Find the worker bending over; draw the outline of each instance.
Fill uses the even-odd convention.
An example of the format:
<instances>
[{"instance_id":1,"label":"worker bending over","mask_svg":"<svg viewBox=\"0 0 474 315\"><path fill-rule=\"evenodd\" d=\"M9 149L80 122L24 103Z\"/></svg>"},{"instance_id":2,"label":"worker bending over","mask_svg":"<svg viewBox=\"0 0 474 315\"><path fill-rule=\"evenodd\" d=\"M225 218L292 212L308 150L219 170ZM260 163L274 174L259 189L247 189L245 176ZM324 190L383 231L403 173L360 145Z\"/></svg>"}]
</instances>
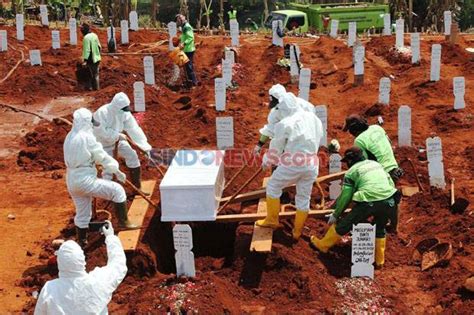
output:
<instances>
[{"instance_id":1,"label":"worker bending over","mask_svg":"<svg viewBox=\"0 0 474 315\"><path fill-rule=\"evenodd\" d=\"M120 182L124 182L126 178L125 174L120 171L118 162L105 152L101 144L98 142L93 134L93 124L98 125L93 119L92 113L88 109L82 108L75 111L73 115L73 127L66 137L63 147L64 153L64 158L67 169L66 177L67 187L76 208L76 214L74 220L78 242L83 248L87 243L87 233L92 214L92 197L98 197L107 200L112 200L119 219L119 225L123 228L134 228L138 227L128 222L126 196L124 188L117 183L107 180L97 178L97 173L96 164L101 165L109 174L115 174L117 178Z\"/></svg>"},{"instance_id":2,"label":"worker bending over","mask_svg":"<svg viewBox=\"0 0 474 315\"><path fill-rule=\"evenodd\" d=\"M105 239L107 250L108 261L106 266L102 267L97 267L89 273L86 272L86 263L84 253L80 246L75 242L71 240L64 242L56 253L59 273L59 278L53 280L47 281L41 290L34 312L35 315L58 314L108 314L107 306L111 299L113 293L118 287L127 274L126 257L121 242L118 237L114 235L114 231L111 223L108 220L107 223L102 229Z\"/></svg>"},{"instance_id":3,"label":"worker bending over","mask_svg":"<svg viewBox=\"0 0 474 315\"><path fill-rule=\"evenodd\" d=\"M403 170L399 168L393 152L389 137L381 126L377 125L373 125L369 126L366 120L359 115L354 114L347 117L344 126L343 131L349 131L349 133L355 137L354 145L361 149L365 158L379 162L383 167L386 172L390 174L394 182L397 182L403 175Z\"/></svg>"},{"instance_id":4,"label":"worker bending over","mask_svg":"<svg viewBox=\"0 0 474 315\"><path fill-rule=\"evenodd\" d=\"M98 36L94 33L90 31L90 27L87 23L83 23L81 27L81 32L83 35L83 51L82 55L83 63L82 65L87 67L89 76L88 84L87 88L95 90L99 90L100 86L99 79L99 67L101 59L101 47L100 42Z\"/></svg>"},{"instance_id":5,"label":"worker bending over","mask_svg":"<svg viewBox=\"0 0 474 315\"><path fill-rule=\"evenodd\" d=\"M385 171L382 165L378 162L366 159L361 149L354 146L346 151L344 157L341 161L346 162L349 168L344 178L342 190L340 195L336 201L333 212L330 216L328 222L331 225L323 239L319 239L315 236L311 236L311 242L320 251L326 253L334 245L339 241L341 237L351 231L352 226L364 221L373 216L376 229L375 261L378 268L382 267L385 261L384 256L386 244L386 226L389 221L395 230L398 223L397 216L399 199L399 195L390 176ZM341 215L351 202L353 202L353 208L346 216L339 220Z\"/></svg>"},{"instance_id":6,"label":"worker bending over","mask_svg":"<svg viewBox=\"0 0 474 315\"><path fill-rule=\"evenodd\" d=\"M279 228L280 197L284 188L296 183L296 195L295 200L297 209L292 237L297 240L300 236L310 208L310 200L313 184L318 174L318 161L317 154L321 137L323 133L322 123L313 113L304 111L299 107L297 98L291 93L286 93L283 98L275 108L283 119L274 126L274 136L271 141L269 151L264 155L262 168L267 169L274 165L278 165L267 184L266 190L267 212L266 219L255 222L258 226L274 228Z\"/></svg>"},{"instance_id":7,"label":"worker bending over","mask_svg":"<svg viewBox=\"0 0 474 315\"><path fill-rule=\"evenodd\" d=\"M102 106L94 113L94 119L100 123L99 127L94 128L94 133L98 141L104 146L104 150L112 157L115 147L117 147L118 156L124 158L130 173L132 184L140 189L141 187L141 172L140 161L137 152L129 145L126 135L122 132L126 132L131 139L139 148L145 152L148 158L151 158L151 146L148 142L144 133L133 116L130 111L130 101L128 97L125 93L121 92L115 95L110 103ZM112 174L106 170L102 175L104 179L112 179Z\"/></svg>"}]
</instances>

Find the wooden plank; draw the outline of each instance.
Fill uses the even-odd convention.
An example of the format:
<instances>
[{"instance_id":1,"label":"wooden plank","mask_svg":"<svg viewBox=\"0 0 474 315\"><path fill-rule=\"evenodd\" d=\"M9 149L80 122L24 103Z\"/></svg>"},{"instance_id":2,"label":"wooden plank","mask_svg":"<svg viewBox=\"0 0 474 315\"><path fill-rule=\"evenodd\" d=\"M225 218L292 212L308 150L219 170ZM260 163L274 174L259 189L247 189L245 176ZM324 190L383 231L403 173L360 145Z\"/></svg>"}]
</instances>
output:
<instances>
[{"instance_id":1,"label":"wooden plank","mask_svg":"<svg viewBox=\"0 0 474 315\"><path fill-rule=\"evenodd\" d=\"M264 227L260 227L255 224L251 242L250 247L250 251L263 252L271 252L273 233L273 229ZM257 213L266 214L267 212L266 197L264 197L259 200L257 211ZM270 177L266 177L263 181L263 186L261 186L265 188Z\"/></svg>"},{"instance_id":2,"label":"wooden plank","mask_svg":"<svg viewBox=\"0 0 474 315\"><path fill-rule=\"evenodd\" d=\"M144 218L148 209L149 204L142 196L136 195L129 210L128 215L129 220L134 223L139 225L143 225ZM118 233L118 236L121 241L125 251L133 251L136 249L139 239L141 231L140 229L123 231ZM149 181L143 181L142 184L141 190L149 195L150 199L157 181L151 180Z\"/></svg>"},{"instance_id":3,"label":"wooden plank","mask_svg":"<svg viewBox=\"0 0 474 315\"><path fill-rule=\"evenodd\" d=\"M219 215L218 215L215 221L219 223L226 222L254 222L258 220L266 218L266 214L262 213L247 213L245 214ZM325 210L309 210L309 217L317 217L321 218L328 214L331 214L333 211L333 209L329 209ZM279 212L279 218L282 219L293 217L296 215L296 211L290 211L286 212ZM346 212L350 212L350 209L347 209Z\"/></svg>"}]
</instances>

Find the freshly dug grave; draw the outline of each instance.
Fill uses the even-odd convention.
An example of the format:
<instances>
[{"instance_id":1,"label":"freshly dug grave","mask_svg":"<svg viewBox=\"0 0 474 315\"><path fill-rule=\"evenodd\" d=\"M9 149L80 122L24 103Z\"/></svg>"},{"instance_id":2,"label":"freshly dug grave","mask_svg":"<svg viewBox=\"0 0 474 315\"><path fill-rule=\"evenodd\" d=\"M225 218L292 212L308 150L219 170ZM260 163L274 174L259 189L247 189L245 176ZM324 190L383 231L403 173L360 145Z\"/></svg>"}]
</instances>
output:
<instances>
[{"instance_id":1,"label":"freshly dug grave","mask_svg":"<svg viewBox=\"0 0 474 315\"><path fill-rule=\"evenodd\" d=\"M397 110L400 105L409 105L412 109L413 149L396 149L399 160L409 157L415 164L426 192L404 199L401 205L400 230L398 236L390 235L387 244L386 265L383 271L377 271L375 282L367 282L348 279L350 272L350 242L348 238L327 255L319 254L309 247L309 234L323 235L327 227L322 220L309 220L302 239L297 244L291 241L291 219L284 223L285 229L275 232L272 254L260 255L248 252L253 227L247 224L233 225L193 224L197 275L195 280L175 280L170 226L159 222L159 209L149 211L145 223L148 227L136 254L129 257L129 275L119 288L110 305L110 311L137 313L173 311L193 311L208 313L292 312L296 313L364 311L381 312L418 313L427 312L472 313L474 309L472 294L462 289L463 282L474 273L472 239L472 208L474 184L471 169L473 151L465 140L474 136L472 120L473 88L468 82L466 89L466 110L452 113L452 76L466 76L466 82L473 81L472 58L463 54L464 46L443 45L443 54L453 55L456 61L443 59L440 82L429 83L429 56L432 43L442 41L441 37L429 37L421 42L422 63L418 66L391 64L376 50L393 46L394 38L372 39L375 44L367 44L365 86L353 87L352 53L343 42L327 38L313 39L287 39L300 44L303 64L312 69L311 103L328 105L329 137L339 139L344 150L353 142L352 136L341 132L345 116L351 113L366 113L373 124L378 114L383 116L386 129L395 146L397 142ZM154 58L158 84L153 87L146 86L147 113L136 116L155 148L215 148L215 116L234 116L235 147L252 149L258 139L258 130L265 122L268 111L265 105L268 88L276 82L284 83L290 91L297 92L297 84L289 84L289 74L274 64L284 51L269 45L268 39L258 35L243 37L239 57L241 64L234 77L238 88L227 93L227 111L218 114L214 109L213 79L219 75L217 68L224 46L231 39L219 37L198 37L199 44L195 59L198 77L202 85L192 90L172 89L160 80L169 73L165 45L156 49L160 54ZM85 94L95 98L92 110L109 101L115 93L122 90L131 95L133 82L143 79L142 56L104 56L102 72L103 90L99 92L85 92L74 86L73 68L80 49L71 47L57 59L49 49L49 30L27 26L26 33L46 39L26 43L32 47L44 49L45 71L53 73L60 70L64 80L47 80L40 89L35 81L20 80L32 70L27 64L20 67L12 77L15 81L0 93L1 101L25 105L35 101L29 93L23 93L31 84L38 98ZM63 126L46 123L25 138L25 147L21 167L33 171L54 166L63 167L61 151L65 132ZM447 191L429 189L425 152L425 138L436 134L442 138L447 179L456 178L456 194L472 202L463 215L453 214L449 211L449 195ZM435 267L424 272L410 259L418 241L433 237L452 244L453 256L447 266ZM38 268L25 273L25 280L20 281L30 293L38 289L55 273L47 268L47 259L53 252L46 239ZM100 236L93 236L88 256L88 270L106 263L105 249ZM393 75L391 105L387 107L373 106L377 102L379 78ZM131 43L138 41L149 43L165 38L165 34L149 31L132 32ZM224 194L231 194L255 172L255 168L248 168ZM407 175L401 183L416 187L415 176L404 163ZM183 96L189 97L191 106L181 109L173 103ZM228 212L255 211L254 203L242 209L239 205L229 207ZM140 44L121 48L122 52L144 49ZM73 229L70 223L60 237L72 237ZM263 174L251 184L249 189L261 187ZM155 171L145 172L145 178L159 178ZM229 168L225 169L228 180L238 168ZM31 311L35 305L32 298L24 310ZM321 165L320 174L327 174L327 163ZM315 191L313 205L320 199ZM14 58L11 52L0 58ZM100 38L104 38L105 32L100 30Z\"/></svg>"}]
</instances>

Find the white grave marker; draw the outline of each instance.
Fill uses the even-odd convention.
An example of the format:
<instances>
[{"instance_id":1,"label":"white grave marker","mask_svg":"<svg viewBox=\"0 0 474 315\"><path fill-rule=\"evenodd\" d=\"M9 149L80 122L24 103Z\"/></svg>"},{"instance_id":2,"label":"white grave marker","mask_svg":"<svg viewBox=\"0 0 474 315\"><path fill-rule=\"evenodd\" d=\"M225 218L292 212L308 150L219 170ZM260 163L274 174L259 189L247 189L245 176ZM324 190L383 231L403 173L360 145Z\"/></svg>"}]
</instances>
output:
<instances>
[{"instance_id":1,"label":"white grave marker","mask_svg":"<svg viewBox=\"0 0 474 315\"><path fill-rule=\"evenodd\" d=\"M156 84L155 83L154 63L153 57L151 56L145 56L143 60L144 64L144 70L145 84L152 85Z\"/></svg>"},{"instance_id":2,"label":"white grave marker","mask_svg":"<svg viewBox=\"0 0 474 315\"><path fill-rule=\"evenodd\" d=\"M136 11L131 11L129 14L130 26L130 30L134 31L138 31L139 27L138 22L138 15Z\"/></svg>"},{"instance_id":3,"label":"white grave marker","mask_svg":"<svg viewBox=\"0 0 474 315\"><path fill-rule=\"evenodd\" d=\"M32 66L39 65L40 65L41 67L42 63L41 57L40 50L31 50L29 51L30 63Z\"/></svg>"},{"instance_id":4,"label":"white grave marker","mask_svg":"<svg viewBox=\"0 0 474 315\"><path fill-rule=\"evenodd\" d=\"M463 77L454 77L453 80L453 93L455 97L454 108L456 110L465 108L465 102L464 98L465 92L465 78Z\"/></svg>"},{"instance_id":5,"label":"white grave marker","mask_svg":"<svg viewBox=\"0 0 474 315\"><path fill-rule=\"evenodd\" d=\"M353 225L352 234L352 258L351 277L367 277L374 278L374 265L373 267L375 248L375 232L376 226L369 223L360 223L356 225Z\"/></svg>"},{"instance_id":6,"label":"white grave marker","mask_svg":"<svg viewBox=\"0 0 474 315\"><path fill-rule=\"evenodd\" d=\"M416 64L420 62L420 55L421 57L420 50L420 33L411 33L411 39L412 59L412 64Z\"/></svg>"},{"instance_id":7,"label":"white grave marker","mask_svg":"<svg viewBox=\"0 0 474 315\"><path fill-rule=\"evenodd\" d=\"M391 34L391 18L389 13L387 13L383 15L384 24L383 35L388 36L392 35Z\"/></svg>"},{"instance_id":8,"label":"white grave marker","mask_svg":"<svg viewBox=\"0 0 474 315\"><path fill-rule=\"evenodd\" d=\"M193 246L192 231L190 226L186 224L176 224L173 229L173 233L174 247L176 251L175 257L176 263L176 275L178 276L195 277L196 272L195 267L194 255L192 251Z\"/></svg>"},{"instance_id":9,"label":"white grave marker","mask_svg":"<svg viewBox=\"0 0 474 315\"><path fill-rule=\"evenodd\" d=\"M278 20L279 21L273 21L272 24L272 43L273 45L282 47L284 46L283 42L283 38L278 35L278 28L282 33L283 31L283 25L282 21Z\"/></svg>"},{"instance_id":10,"label":"white grave marker","mask_svg":"<svg viewBox=\"0 0 474 315\"><path fill-rule=\"evenodd\" d=\"M70 44L73 45L77 45L77 22L75 18L70 18L69 21L69 26Z\"/></svg>"},{"instance_id":11,"label":"white grave marker","mask_svg":"<svg viewBox=\"0 0 474 315\"><path fill-rule=\"evenodd\" d=\"M225 80L222 78L216 78L215 81L215 102L216 110L219 111L225 111L226 101L226 87Z\"/></svg>"},{"instance_id":12,"label":"white grave marker","mask_svg":"<svg viewBox=\"0 0 474 315\"><path fill-rule=\"evenodd\" d=\"M400 19L402 18L396 20L396 48L403 48L404 46L404 19Z\"/></svg>"},{"instance_id":13,"label":"white grave marker","mask_svg":"<svg viewBox=\"0 0 474 315\"><path fill-rule=\"evenodd\" d=\"M347 43L349 47L352 47L354 44L356 39L357 33L357 23L355 22L349 22L348 37L348 41Z\"/></svg>"},{"instance_id":14,"label":"white grave marker","mask_svg":"<svg viewBox=\"0 0 474 315\"><path fill-rule=\"evenodd\" d=\"M299 65L299 50L297 45L291 45L290 48L290 76L292 77L296 77L296 79L299 75L300 70Z\"/></svg>"},{"instance_id":15,"label":"white grave marker","mask_svg":"<svg viewBox=\"0 0 474 315\"><path fill-rule=\"evenodd\" d=\"M225 82L227 87L233 86L232 85L232 65L231 60L227 60L226 59L222 60L222 76Z\"/></svg>"},{"instance_id":16,"label":"white grave marker","mask_svg":"<svg viewBox=\"0 0 474 315\"><path fill-rule=\"evenodd\" d=\"M225 59L230 61L233 66L235 62L235 55L233 50L225 50Z\"/></svg>"},{"instance_id":17,"label":"white grave marker","mask_svg":"<svg viewBox=\"0 0 474 315\"><path fill-rule=\"evenodd\" d=\"M398 113L398 145L399 147L406 146L411 146L411 124L412 126L411 117L411 109L408 105L404 105L399 108Z\"/></svg>"},{"instance_id":18,"label":"white grave marker","mask_svg":"<svg viewBox=\"0 0 474 315\"><path fill-rule=\"evenodd\" d=\"M299 97L307 101L309 101L309 97L311 80L311 69L309 68L304 68L300 70L299 85Z\"/></svg>"},{"instance_id":19,"label":"white grave marker","mask_svg":"<svg viewBox=\"0 0 474 315\"><path fill-rule=\"evenodd\" d=\"M391 82L390 78L386 77L384 77L380 79L379 86L379 98L378 102L385 105L389 105L390 97L391 86Z\"/></svg>"},{"instance_id":20,"label":"white grave marker","mask_svg":"<svg viewBox=\"0 0 474 315\"><path fill-rule=\"evenodd\" d=\"M130 43L129 42L129 25L127 20L121 20L120 24L121 28L121 43L122 45Z\"/></svg>"},{"instance_id":21,"label":"white grave marker","mask_svg":"<svg viewBox=\"0 0 474 315\"><path fill-rule=\"evenodd\" d=\"M48 13L47 5L41 5L39 6L40 8L41 24L44 26L49 26Z\"/></svg>"},{"instance_id":22,"label":"white grave marker","mask_svg":"<svg viewBox=\"0 0 474 315\"><path fill-rule=\"evenodd\" d=\"M24 39L24 18L23 14L16 14L16 22L17 40L19 41L23 41Z\"/></svg>"},{"instance_id":23,"label":"white grave marker","mask_svg":"<svg viewBox=\"0 0 474 315\"><path fill-rule=\"evenodd\" d=\"M338 154L332 154L330 155L329 164L329 173L332 174L337 173L341 171L341 156ZM329 191L330 199L334 200L337 199L341 192L341 180L339 179L334 181L330 182Z\"/></svg>"},{"instance_id":24,"label":"white grave marker","mask_svg":"<svg viewBox=\"0 0 474 315\"><path fill-rule=\"evenodd\" d=\"M138 81L133 84L134 92L134 110L137 112L143 112L146 110L145 101L145 95L144 84L142 81Z\"/></svg>"},{"instance_id":25,"label":"white grave marker","mask_svg":"<svg viewBox=\"0 0 474 315\"><path fill-rule=\"evenodd\" d=\"M234 147L234 136L233 117L216 117L216 128L217 142L217 146L219 150L230 148Z\"/></svg>"},{"instance_id":26,"label":"white grave marker","mask_svg":"<svg viewBox=\"0 0 474 315\"><path fill-rule=\"evenodd\" d=\"M445 181L444 172L443 158L442 149L442 143L440 137L434 137L432 138L427 138L426 141L427 152L428 164L428 168L430 179L430 185L436 187L444 189L446 185Z\"/></svg>"},{"instance_id":27,"label":"white grave marker","mask_svg":"<svg viewBox=\"0 0 474 315\"><path fill-rule=\"evenodd\" d=\"M114 27L110 26L108 27L107 28L107 43L109 42L112 37L113 39L113 40L115 44L116 47L116 31Z\"/></svg>"},{"instance_id":28,"label":"white grave marker","mask_svg":"<svg viewBox=\"0 0 474 315\"><path fill-rule=\"evenodd\" d=\"M451 35L452 14L452 12L450 11L444 11L443 16L444 14L444 33L446 36Z\"/></svg>"},{"instance_id":29,"label":"white grave marker","mask_svg":"<svg viewBox=\"0 0 474 315\"><path fill-rule=\"evenodd\" d=\"M0 51L7 51L8 49L7 35L7 31L5 30L0 30Z\"/></svg>"},{"instance_id":30,"label":"white grave marker","mask_svg":"<svg viewBox=\"0 0 474 315\"><path fill-rule=\"evenodd\" d=\"M317 117L321 120L323 127L323 129L324 133L320 143L320 146L327 146L327 138L328 122L327 107L324 105L320 105L315 107L315 113Z\"/></svg>"},{"instance_id":31,"label":"white grave marker","mask_svg":"<svg viewBox=\"0 0 474 315\"><path fill-rule=\"evenodd\" d=\"M330 37L335 38L337 37L338 31L339 21L337 20L331 20L330 31Z\"/></svg>"},{"instance_id":32,"label":"white grave marker","mask_svg":"<svg viewBox=\"0 0 474 315\"><path fill-rule=\"evenodd\" d=\"M430 81L439 81L440 79L441 56L441 45L439 44L434 44L433 46L432 44L431 59L431 66L430 77Z\"/></svg>"},{"instance_id":33,"label":"white grave marker","mask_svg":"<svg viewBox=\"0 0 474 315\"><path fill-rule=\"evenodd\" d=\"M54 30L51 32L52 40L52 48L55 49L59 49L60 47L60 32L58 30Z\"/></svg>"},{"instance_id":34,"label":"white grave marker","mask_svg":"<svg viewBox=\"0 0 474 315\"><path fill-rule=\"evenodd\" d=\"M174 22L169 22L167 26L168 26L169 40L169 51L173 51L175 47L174 46L172 40L173 38L177 36L177 24Z\"/></svg>"},{"instance_id":35,"label":"white grave marker","mask_svg":"<svg viewBox=\"0 0 474 315\"><path fill-rule=\"evenodd\" d=\"M365 50L365 47L361 45L357 45L354 49L354 74L357 75L363 75L364 73Z\"/></svg>"},{"instance_id":36,"label":"white grave marker","mask_svg":"<svg viewBox=\"0 0 474 315\"><path fill-rule=\"evenodd\" d=\"M231 44L233 47L237 47L240 45L239 42L239 23L236 21L238 20L230 20L230 30L231 40Z\"/></svg>"}]
</instances>

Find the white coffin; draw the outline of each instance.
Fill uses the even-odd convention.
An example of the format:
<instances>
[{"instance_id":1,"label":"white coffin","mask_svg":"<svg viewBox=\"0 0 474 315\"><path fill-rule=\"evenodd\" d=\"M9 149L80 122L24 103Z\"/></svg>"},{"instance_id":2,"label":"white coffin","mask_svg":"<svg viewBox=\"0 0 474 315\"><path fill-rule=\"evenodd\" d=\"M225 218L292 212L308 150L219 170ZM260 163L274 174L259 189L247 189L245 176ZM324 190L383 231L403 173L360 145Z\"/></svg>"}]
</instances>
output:
<instances>
[{"instance_id":1,"label":"white coffin","mask_svg":"<svg viewBox=\"0 0 474 315\"><path fill-rule=\"evenodd\" d=\"M162 221L166 222L173 221L214 221L216 217L225 182L224 173L224 157L225 151L197 150L179 150L176 154L163 179L160 185Z\"/></svg>"}]
</instances>

